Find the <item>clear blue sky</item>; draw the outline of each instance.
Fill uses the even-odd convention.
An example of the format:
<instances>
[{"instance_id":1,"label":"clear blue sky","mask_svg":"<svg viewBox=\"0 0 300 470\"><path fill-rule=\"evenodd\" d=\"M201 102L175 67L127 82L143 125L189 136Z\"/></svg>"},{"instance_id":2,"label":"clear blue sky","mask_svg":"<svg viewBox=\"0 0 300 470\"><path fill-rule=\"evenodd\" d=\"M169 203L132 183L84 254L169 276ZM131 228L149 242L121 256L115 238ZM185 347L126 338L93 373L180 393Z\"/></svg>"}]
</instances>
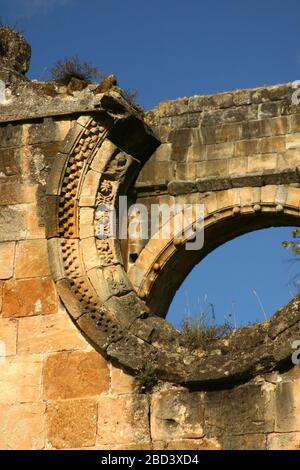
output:
<instances>
[{"instance_id":1,"label":"clear blue sky","mask_svg":"<svg viewBox=\"0 0 300 470\"><path fill-rule=\"evenodd\" d=\"M291 239L291 227L281 227L259 230L243 235L221 246L212 252L194 268L179 289L169 309L168 318L174 325L179 326L184 316L190 315L195 317L200 311L205 311L210 320L213 308L218 323L229 321L237 326L245 325L251 322L260 322L269 317L280 307L284 305L296 294L295 281L295 276L300 273L300 256L298 258L289 251L282 248L281 244L283 240Z\"/></svg>"},{"instance_id":2,"label":"clear blue sky","mask_svg":"<svg viewBox=\"0 0 300 470\"><path fill-rule=\"evenodd\" d=\"M212 0L208 1L194 0L104 0L0 0L0 15L7 23L16 21L33 47L32 62L30 76L38 79L47 77L43 69L52 65L57 59L76 54L85 59L93 61L108 73L116 73L122 87L138 89L141 103L149 109L163 99L211 93L227 90L296 80L300 78L300 52L299 29L300 1L294 0L245 0Z\"/></svg>"},{"instance_id":3,"label":"clear blue sky","mask_svg":"<svg viewBox=\"0 0 300 470\"><path fill-rule=\"evenodd\" d=\"M83 59L91 61L106 72L116 74L122 87L138 90L140 103L149 110L162 100L194 95L206 94L233 89L280 83L300 79L300 34L299 30L300 2L296 0L253 0L249 1L227 0L212 1L186 0L113 0L0 0L0 15L5 22L16 23L33 47L30 78L47 80L49 67L59 59L76 54ZM288 238L290 228L256 232L243 236L216 250L194 269L178 293L170 309L169 319L176 323L187 308L187 296L191 313L203 307L204 298L215 305L217 319L222 320L224 314L235 312L238 324L264 319L257 299L250 289L255 288L268 316L286 302L290 296L288 284L293 275L291 266L287 261L290 257L280 246L281 240Z\"/></svg>"}]
</instances>

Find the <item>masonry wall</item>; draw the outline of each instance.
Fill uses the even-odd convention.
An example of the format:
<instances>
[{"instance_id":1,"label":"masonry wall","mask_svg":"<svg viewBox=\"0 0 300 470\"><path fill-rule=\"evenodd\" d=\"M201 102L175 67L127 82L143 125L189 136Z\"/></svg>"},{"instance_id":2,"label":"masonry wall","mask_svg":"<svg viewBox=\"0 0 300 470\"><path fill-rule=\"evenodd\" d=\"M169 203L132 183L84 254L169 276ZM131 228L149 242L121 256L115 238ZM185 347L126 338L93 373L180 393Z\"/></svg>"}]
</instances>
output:
<instances>
[{"instance_id":1,"label":"masonry wall","mask_svg":"<svg viewBox=\"0 0 300 470\"><path fill-rule=\"evenodd\" d=\"M300 365L282 374L276 372L258 377L250 382L222 390L190 390L168 383L158 383L151 392L141 393L138 380L106 361L85 339L73 324L57 296L49 270L45 234L45 187L50 169L57 150L75 120L73 115L0 124L0 341L0 449L7 449L203 449L299 449L300 442Z\"/></svg>"}]
</instances>

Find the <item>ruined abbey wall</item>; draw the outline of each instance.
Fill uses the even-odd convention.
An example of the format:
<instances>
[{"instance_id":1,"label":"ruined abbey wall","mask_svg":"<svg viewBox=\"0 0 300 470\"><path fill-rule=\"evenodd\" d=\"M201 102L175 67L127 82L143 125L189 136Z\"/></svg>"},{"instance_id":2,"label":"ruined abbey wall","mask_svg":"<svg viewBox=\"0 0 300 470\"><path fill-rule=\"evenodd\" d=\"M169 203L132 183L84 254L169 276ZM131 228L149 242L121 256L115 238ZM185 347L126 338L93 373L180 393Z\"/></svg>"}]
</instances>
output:
<instances>
[{"instance_id":1,"label":"ruined abbey wall","mask_svg":"<svg viewBox=\"0 0 300 470\"><path fill-rule=\"evenodd\" d=\"M149 144L140 151L142 126L132 110L126 110L126 129L118 127L118 120L124 111L123 101L116 93L98 94L95 85L71 91L63 87L26 81L13 74L0 75L6 84L5 101L0 104L0 443L1 449L249 449L298 449L300 445L300 366L293 366L289 357L292 353L291 340L300 339L298 323L299 303L297 299L270 323L232 336L227 345L222 343L212 351L212 362L207 361L208 373L196 369L199 376L189 376L190 359L185 355L179 368L177 355L161 353L155 365L159 377L152 388L143 387L141 371L130 364L142 360L139 349L129 348L126 359L108 346L104 354L97 346L97 333L89 326L84 329L70 311L77 311L76 297L69 293L60 300L58 294L61 279L55 270L59 264L49 247L55 231L51 201L56 201L55 181L67 191L74 190L69 178L83 166L80 158L62 171L70 147L69 136L83 135L80 151L85 153L95 140L86 126L87 116L97 116L105 124L113 114L114 126L106 138L120 147L127 157L132 153L146 155ZM130 198L145 203L179 200L187 202L205 201L207 230L207 252L236 235L263 226L286 224L295 225L299 216L299 189L298 168L300 137L299 107L291 104L292 85L283 85L202 97L194 97L162 103L145 117L161 144L140 172L135 187L130 189ZM181 243L172 238L169 243L137 242L131 240L122 247L124 265L141 300L147 303L153 313L163 316L174 292L186 274L202 256L181 251ZM139 344L157 344L139 317L135 322ZM90 172L81 191L82 201L91 198L97 169ZM81 261L72 252L63 258L69 276L73 275ZM81 202L81 233L90 232L91 226L83 217L89 206ZM68 231L72 226L74 213L65 218L57 211L63 221L59 228ZM224 359L219 374L213 367L219 356ZM168 331L161 323L161 343ZM226 357L236 362L227 368ZM170 380L171 369L180 371ZM161 357L165 362L165 369L158 363Z\"/></svg>"}]
</instances>

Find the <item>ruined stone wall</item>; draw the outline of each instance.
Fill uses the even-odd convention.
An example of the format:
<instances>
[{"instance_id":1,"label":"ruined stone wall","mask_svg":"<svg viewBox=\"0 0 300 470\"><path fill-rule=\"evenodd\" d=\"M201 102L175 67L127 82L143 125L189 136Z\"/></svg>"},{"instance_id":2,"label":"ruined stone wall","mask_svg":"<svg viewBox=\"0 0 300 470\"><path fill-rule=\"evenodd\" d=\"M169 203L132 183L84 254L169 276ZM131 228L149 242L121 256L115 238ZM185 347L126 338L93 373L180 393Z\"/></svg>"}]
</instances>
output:
<instances>
[{"instance_id":1,"label":"ruined stone wall","mask_svg":"<svg viewBox=\"0 0 300 470\"><path fill-rule=\"evenodd\" d=\"M162 102L152 111L148 113L146 119L151 124L162 143L141 170L135 186L136 200L148 207L152 204L205 204L205 248L197 253L178 252L178 247L166 240L143 241L129 240L129 275L137 291L141 292L154 313L165 314L176 290L190 270L210 251L235 236L255 229L283 225L298 225L300 191L299 186L300 140L300 107L291 100L296 87L291 83L267 87L240 90L208 96L197 96Z\"/></svg>"},{"instance_id":2,"label":"ruined stone wall","mask_svg":"<svg viewBox=\"0 0 300 470\"><path fill-rule=\"evenodd\" d=\"M77 300L68 293L68 311L59 299L55 283L57 275L46 238L54 239L45 230L55 229L56 220L48 220L52 210L49 204L59 193L50 180L72 192L72 174L83 166L80 158L61 171L67 156L56 153L70 147L69 136L78 133L83 136L80 151L85 153L95 140L86 126L86 115L98 116L99 120L115 126L107 137L129 154L133 150L139 154L143 163L150 155L140 138L145 129L131 108L123 129L120 124L126 105L112 94L99 95L96 84L73 90L53 83L43 84L28 81L17 72L28 69L29 51L27 47L24 67L19 63L15 66L8 60L0 70L0 79L5 81L5 100L0 105L0 448L5 449L266 449L298 449L300 444L300 368L285 360L291 346L283 342L288 331L298 334L299 299L295 301L269 324L235 334L228 341L212 351L213 360L223 355L224 360L230 356L228 344L237 350L239 334L244 334L243 351L235 356L250 358L254 364L247 377L243 375L236 360L232 379L225 382L214 369L218 382L210 381L199 365L196 371L203 380L200 385L194 375L193 387L184 386L185 371L191 366L191 357L183 356L178 367L178 354L167 357L163 348L155 364L160 377L153 387L147 388L138 370L124 371L117 362L100 353L92 334L101 336L94 324L83 334L69 315ZM289 85L204 97L195 97L162 104L146 117L163 143L143 169L131 197L147 203L178 197L186 201L204 195L211 199L211 215L216 221L221 210L224 221L236 213L249 217L260 212L272 224L276 214L285 221L299 218L298 150L300 130L298 108L289 104ZM137 341L134 345L146 344L153 353L148 324L137 318ZM150 285L164 265L154 271L146 256L141 266ZM181 374L173 381L163 380L164 371L160 358ZM57 206L57 215L63 218L63 230L69 230L70 219L77 215L68 208L66 220ZM142 361L139 350L129 344L127 354L133 362ZM269 325L277 349L269 354L267 346L273 344L263 334ZM92 187L97 186L92 177L81 194L87 199L92 198ZM156 318L161 335L157 342L167 340L168 328ZM77 258L67 257L69 276L76 268ZM129 245L129 267L132 273L135 267L130 255L136 248L133 243ZM256 352L262 354L264 364L254 361ZM137 248L137 264L141 259L143 245ZM91 226L83 221L83 232L91 231ZM147 300L147 289L139 296ZM163 292L154 299L163 301ZM251 350L253 337L257 348ZM125 244L122 255L127 256ZM244 218L234 227L240 227Z\"/></svg>"},{"instance_id":3,"label":"ruined stone wall","mask_svg":"<svg viewBox=\"0 0 300 470\"><path fill-rule=\"evenodd\" d=\"M221 390L189 390L185 387L160 382L151 393L142 393L136 386L139 381L106 361L86 340L72 322L59 300L49 271L45 233L45 211L44 198L46 181L57 150L74 121L73 116L55 117L1 124L0 153L1 164L0 209L1 230L0 255L1 300L0 337L2 344L0 363L0 449L15 449L87 448L96 449L263 449L298 448L300 444L300 383L299 366L283 374L276 372L257 377L250 382Z\"/></svg>"}]
</instances>

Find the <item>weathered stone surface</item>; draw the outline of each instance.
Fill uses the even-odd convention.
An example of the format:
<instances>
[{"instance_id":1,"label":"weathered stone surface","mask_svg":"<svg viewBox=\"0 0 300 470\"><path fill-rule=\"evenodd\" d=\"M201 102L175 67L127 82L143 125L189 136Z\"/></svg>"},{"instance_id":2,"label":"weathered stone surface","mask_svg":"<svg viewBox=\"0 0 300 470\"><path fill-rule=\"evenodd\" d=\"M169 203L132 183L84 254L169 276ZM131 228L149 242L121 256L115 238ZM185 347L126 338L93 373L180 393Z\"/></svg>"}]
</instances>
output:
<instances>
[{"instance_id":1,"label":"weathered stone surface","mask_svg":"<svg viewBox=\"0 0 300 470\"><path fill-rule=\"evenodd\" d=\"M111 310L115 313L118 318L120 322L122 327L127 327L131 325L136 318L142 318L148 315L148 309L145 303L138 299L136 295L131 292L127 294L120 297L114 296L112 297L104 303L104 306Z\"/></svg>"},{"instance_id":2,"label":"weathered stone surface","mask_svg":"<svg viewBox=\"0 0 300 470\"><path fill-rule=\"evenodd\" d=\"M18 348L19 353L25 353L29 354L61 351L85 348L87 344L83 337L69 318L66 312L43 316L38 316L19 319Z\"/></svg>"},{"instance_id":3,"label":"weathered stone surface","mask_svg":"<svg viewBox=\"0 0 300 470\"><path fill-rule=\"evenodd\" d=\"M32 402L39 402L42 398L42 371L43 359L41 355L20 355L3 358L6 360L0 360L0 403L11 403L9 404Z\"/></svg>"},{"instance_id":4,"label":"weathered stone surface","mask_svg":"<svg viewBox=\"0 0 300 470\"><path fill-rule=\"evenodd\" d=\"M15 355L16 354L17 338L17 321L13 319L0 318L0 362L3 357Z\"/></svg>"},{"instance_id":5,"label":"weathered stone surface","mask_svg":"<svg viewBox=\"0 0 300 470\"><path fill-rule=\"evenodd\" d=\"M7 404L0 404L1 425L0 442L0 449L5 450L42 450L45 446L46 433L45 416L45 403L22 403L13 405Z\"/></svg>"},{"instance_id":6,"label":"weathered stone surface","mask_svg":"<svg viewBox=\"0 0 300 470\"><path fill-rule=\"evenodd\" d=\"M5 182L1 183L0 192L0 206L6 206L34 202L35 188L25 185L21 184L17 184L14 182Z\"/></svg>"},{"instance_id":7,"label":"weathered stone surface","mask_svg":"<svg viewBox=\"0 0 300 470\"><path fill-rule=\"evenodd\" d=\"M134 377L126 373L121 369L111 366L110 377L111 381L110 386L110 390L112 394L117 394L115 395L124 394L129 394L134 392L136 382L135 381Z\"/></svg>"},{"instance_id":8,"label":"weathered stone surface","mask_svg":"<svg viewBox=\"0 0 300 470\"><path fill-rule=\"evenodd\" d=\"M190 181L170 181L168 185L168 190L169 194L174 195L183 194L192 192L196 192L197 188L195 183Z\"/></svg>"},{"instance_id":9,"label":"weathered stone surface","mask_svg":"<svg viewBox=\"0 0 300 470\"><path fill-rule=\"evenodd\" d=\"M285 433L279 433L269 434L267 437L267 449L270 450L299 450L300 446L300 433L298 432L289 432Z\"/></svg>"},{"instance_id":10,"label":"weathered stone surface","mask_svg":"<svg viewBox=\"0 0 300 470\"><path fill-rule=\"evenodd\" d=\"M198 439L204 437L204 409L199 399L198 394L181 391L171 390L171 391L154 394L152 401L151 412L151 434L153 439L157 441L161 440L166 442L171 436L173 440Z\"/></svg>"},{"instance_id":11,"label":"weathered stone surface","mask_svg":"<svg viewBox=\"0 0 300 470\"><path fill-rule=\"evenodd\" d=\"M299 383L294 383L284 382L277 385L276 392L276 414L275 431L280 433L281 432L289 432L300 431L300 394Z\"/></svg>"},{"instance_id":12,"label":"weathered stone surface","mask_svg":"<svg viewBox=\"0 0 300 470\"><path fill-rule=\"evenodd\" d=\"M58 308L58 300L53 281L48 278L37 278L35 279L13 280L6 281L4 285L3 293L2 316L5 317L15 318L38 315L48 315L56 313Z\"/></svg>"},{"instance_id":13,"label":"weathered stone surface","mask_svg":"<svg viewBox=\"0 0 300 470\"><path fill-rule=\"evenodd\" d=\"M222 450L222 446L217 439L209 439L205 438L199 439L194 439L176 440L168 442L164 441L156 442L153 443L153 450L199 450L203 451L208 450L210 451L215 450Z\"/></svg>"},{"instance_id":14,"label":"weathered stone surface","mask_svg":"<svg viewBox=\"0 0 300 470\"><path fill-rule=\"evenodd\" d=\"M106 267L101 278L92 280L91 270L99 261L95 243L91 252L93 233L93 205L98 187L98 176L104 171L109 180L122 184L113 197L127 192L127 187L136 176L136 167L120 176L119 159L107 169L119 147L144 163L159 143L134 110L114 91L108 96L93 94L93 84L69 96L58 86L27 83L25 88L19 88L13 102L1 107L0 121L24 119L19 125L3 124L0 129L0 221L1 227L0 240L13 243L19 240L16 261L16 276L22 280L12 280L13 263L2 264L2 278L8 288L14 281L17 291L6 292L0 322L0 334L8 345L5 354L6 368L0 378L5 385L0 392L0 402L29 401L49 400L49 446L64 448L149 449L152 445L150 437L148 397L135 395L136 380L110 364L111 380L109 385L107 365L84 339L63 310L57 315L52 314L48 292L31 281L43 281L48 272L42 270L47 264L43 225L47 222L47 237L56 237L48 244L52 269L62 301L79 327L97 349L107 352L112 359L139 375L148 363L153 367L156 378L216 391L193 392L158 383L152 402L152 425L156 446L161 449L264 448L268 432L268 446L291 446L284 435L295 434L294 448L298 431L297 373L286 374L279 388L281 374L263 377L257 375L290 363L290 341L300 335L298 304L294 302L264 325L242 329L193 356L184 350L177 334L160 318L150 317L144 303L137 300L123 269L128 256L133 268L135 254L140 271L134 278L136 289L154 311L162 314L172 294L198 257L187 253L183 246L159 243L145 246L130 240L122 245L123 262L119 256L118 241L98 248ZM207 97L193 97L164 103L147 116L148 121L158 125L164 143L151 158L140 175L133 198L150 206L150 202L204 202L207 215L207 238L210 250L245 229L261 228L264 224L297 222L299 203L299 141L300 123L298 111L289 104L292 88L285 86L239 91ZM111 140L98 150L92 164L83 168L97 139L107 133ZM99 435L96 441L95 395L99 401ZM51 195L45 202L45 190L50 166L54 172L47 190ZM112 298L105 310L100 301L104 283L108 283L102 299ZM45 363L43 382L45 395L41 394L41 355ZM74 113L86 113L90 116L82 116L74 124ZM60 256L63 247L58 238L63 236L66 255ZM73 114L62 122L57 115ZM81 196L83 206L77 212L76 205ZM124 328L120 327L115 316L118 312ZM55 157L63 140L62 155ZM84 153L78 155L78 144ZM94 129L101 124L100 134Z\"/></svg>"},{"instance_id":15,"label":"weathered stone surface","mask_svg":"<svg viewBox=\"0 0 300 470\"><path fill-rule=\"evenodd\" d=\"M14 28L2 27L0 28L1 54L1 67L8 68L25 75L29 68L31 53L31 48L22 35L14 30Z\"/></svg>"},{"instance_id":16,"label":"weathered stone surface","mask_svg":"<svg viewBox=\"0 0 300 470\"><path fill-rule=\"evenodd\" d=\"M90 352L63 352L52 355L48 357L45 363L43 374L44 400L52 400L74 398L83 398L100 394L108 391L109 387L109 372L107 362L97 353L92 351Z\"/></svg>"},{"instance_id":17,"label":"weathered stone surface","mask_svg":"<svg viewBox=\"0 0 300 470\"><path fill-rule=\"evenodd\" d=\"M28 206L21 204L13 206L12 205L0 207L0 224L1 228L0 235L0 242L21 240L25 238L27 233L26 226L26 221L27 215L26 210Z\"/></svg>"},{"instance_id":18,"label":"weathered stone surface","mask_svg":"<svg viewBox=\"0 0 300 470\"><path fill-rule=\"evenodd\" d=\"M95 445L96 439L97 411L97 404L95 400L87 399L81 399L79 400L66 400L49 402L47 405L47 436L49 441L54 448L60 449L89 447Z\"/></svg>"},{"instance_id":19,"label":"weathered stone surface","mask_svg":"<svg viewBox=\"0 0 300 470\"><path fill-rule=\"evenodd\" d=\"M212 436L217 436L221 434L226 430L226 433L230 435L237 435L256 434L274 431L275 422L274 409L274 386L271 384L265 387L257 385L248 385L237 387L231 390L217 391L208 393L204 400L205 416L205 434Z\"/></svg>"},{"instance_id":20,"label":"weathered stone surface","mask_svg":"<svg viewBox=\"0 0 300 470\"><path fill-rule=\"evenodd\" d=\"M223 450L267 450L267 434L244 434L246 435L234 436L225 436L223 440Z\"/></svg>"},{"instance_id":21,"label":"weathered stone surface","mask_svg":"<svg viewBox=\"0 0 300 470\"><path fill-rule=\"evenodd\" d=\"M150 438L149 431L148 415L149 411L149 405L147 396L143 395L134 395L130 396L125 395L114 397L100 397L98 408L98 432L97 442L100 444L111 444L117 441L119 444L148 443Z\"/></svg>"},{"instance_id":22,"label":"weathered stone surface","mask_svg":"<svg viewBox=\"0 0 300 470\"><path fill-rule=\"evenodd\" d=\"M12 277L13 273L14 265L15 249L15 245L14 241L9 243L0 243L0 279L8 279Z\"/></svg>"},{"instance_id":23,"label":"weathered stone surface","mask_svg":"<svg viewBox=\"0 0 300 470\"><path fill-rule=\"evenodd\" d=\"M44 276L48 276L50 273L48 265L47 243L46 240L27 240L18 242L16 252L16 279L24 278L28 278Z\"/></svg>"}]
</instances>

